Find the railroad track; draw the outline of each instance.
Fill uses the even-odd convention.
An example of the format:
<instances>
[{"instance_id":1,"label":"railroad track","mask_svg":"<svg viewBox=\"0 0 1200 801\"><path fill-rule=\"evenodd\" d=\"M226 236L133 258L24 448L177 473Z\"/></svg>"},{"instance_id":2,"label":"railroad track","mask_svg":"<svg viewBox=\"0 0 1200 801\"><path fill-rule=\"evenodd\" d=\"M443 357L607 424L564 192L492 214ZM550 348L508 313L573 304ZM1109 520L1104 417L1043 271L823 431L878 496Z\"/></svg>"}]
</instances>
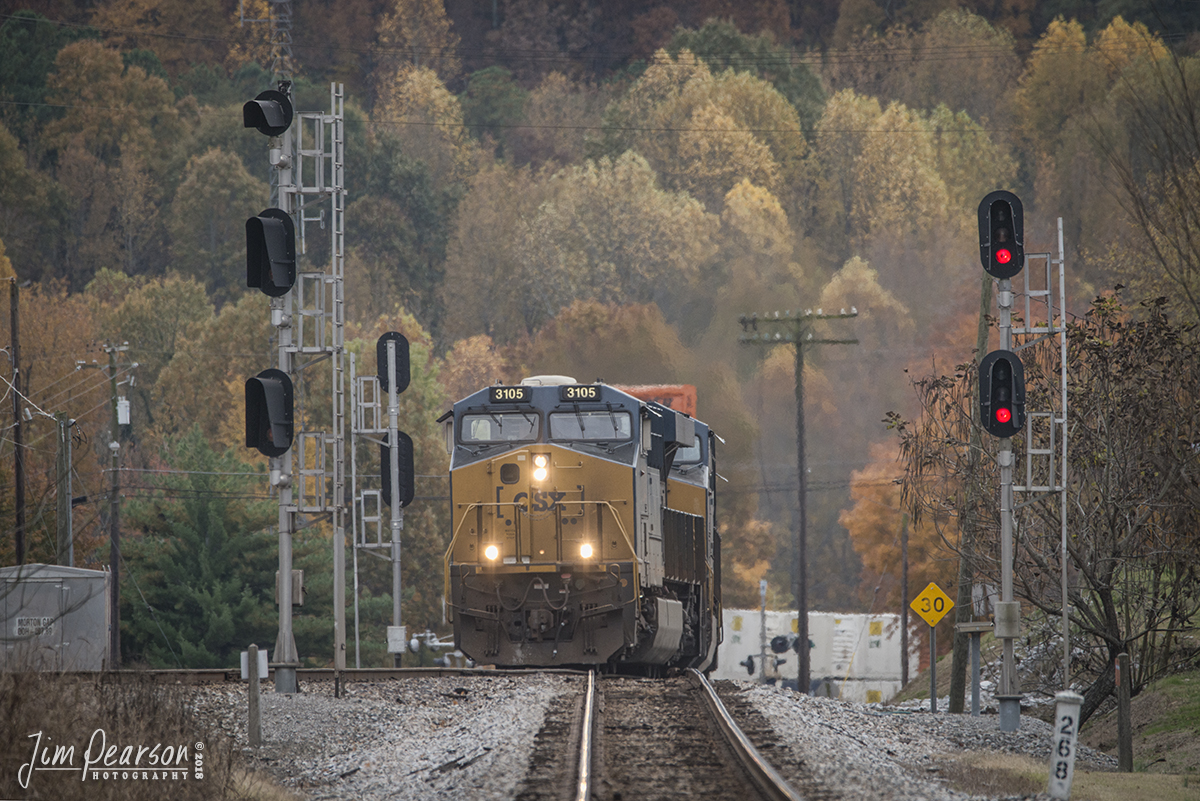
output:
<instances>
[{"instance_id":1,"label":"railroad track","mask_svg":"<svg viewBox=\"0 0 1200 801\"><path fill-rule=\"evenodd\" d=\"M564 696L550 708L545 724L536 741L531 767L516 801L610 801L688 799L702 797L743 801L823 801L838 797L820 788L803 764L787 759L787 778L761 753L773 751L773 737L764 721L750 721L748 737L702 673L691 671L684 677L657 679L588 676L587 689L574 697ZM751 717L742 709L743 724Z\"/></svg>"}]
</instances>

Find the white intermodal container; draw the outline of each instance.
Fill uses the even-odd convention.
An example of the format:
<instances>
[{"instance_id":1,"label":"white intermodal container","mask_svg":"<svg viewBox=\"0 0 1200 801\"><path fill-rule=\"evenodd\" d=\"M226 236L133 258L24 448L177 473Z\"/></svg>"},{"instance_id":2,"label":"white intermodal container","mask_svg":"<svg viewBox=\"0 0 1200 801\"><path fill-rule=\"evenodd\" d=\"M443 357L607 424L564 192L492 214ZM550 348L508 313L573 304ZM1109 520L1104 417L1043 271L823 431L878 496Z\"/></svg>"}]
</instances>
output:
<instances>
[{"instance_id":1,"label":"white intermodal container","mask_svg":"<svg viewBox=\"0 0 1200 801\"><path fill-rule=\"evenodd\" d=\"M895 614L848 614L809 612L810 665L810 693L861 703L886 702L900 691L902 674L900 616ZM796 635L796 612L725 609L723 613L724 640L720 648L718 667L712 678L781 684L795 688L798 667L796 653L790 649L777 655L771 648L771 639ZM919 646L914 635L917 629L910 619L909 654L909 677L915 677L919 669Z\"/></svg>"}]
</instances>

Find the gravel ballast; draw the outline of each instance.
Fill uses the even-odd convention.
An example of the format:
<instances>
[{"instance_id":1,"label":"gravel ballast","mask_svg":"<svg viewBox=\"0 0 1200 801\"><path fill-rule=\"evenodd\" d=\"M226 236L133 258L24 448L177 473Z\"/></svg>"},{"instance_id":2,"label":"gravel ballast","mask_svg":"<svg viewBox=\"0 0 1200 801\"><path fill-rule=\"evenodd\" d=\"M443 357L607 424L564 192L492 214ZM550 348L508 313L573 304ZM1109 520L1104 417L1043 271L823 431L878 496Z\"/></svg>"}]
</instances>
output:
<instances>
[{"instance_id":1,"label":"gravel ballast","mask_svg":"<svg viewBox=\"0 0 1200 801\"><path fill-rule=\"evenodd\" d=\"M497 675L417 678L345 685L341 698L334 698L332 682L307 682L297 695L277 695L264 683L262 696L263 746L249 749L246 728L246 685L197 687L196 708L202 719L234 740L250 767L266 772L305 799L366 801L449 797L485 801L515 797L531 759L533 742L553 697L581 693L585 678L559 674ZM1023 714L1019 732L999 732L997 716L940 715L803 696L785 689L739 682L729 682L771 724L781 743L809 768L824 787L844 798L868 801L957 801L985 799L951 790L939 774L946 760L1000 752L1048 760L1052 727ZM1115 770L1115 759L1081 746L1077 764L1082 769Z\"/></svg>"}]
</instances>

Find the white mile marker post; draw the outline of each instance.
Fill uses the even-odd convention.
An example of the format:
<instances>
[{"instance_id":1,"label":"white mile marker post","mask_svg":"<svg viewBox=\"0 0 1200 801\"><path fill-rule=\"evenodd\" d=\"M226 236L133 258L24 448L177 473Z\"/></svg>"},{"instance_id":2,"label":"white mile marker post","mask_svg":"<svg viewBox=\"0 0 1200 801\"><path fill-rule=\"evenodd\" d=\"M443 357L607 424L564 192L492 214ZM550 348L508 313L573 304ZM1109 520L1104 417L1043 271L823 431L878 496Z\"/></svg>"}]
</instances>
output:
<instances>
[{"instance_id":1,"label":"white mile marker post","mask_svg":"<svg viewBox=\"0 0 1200 801\"><path fill-rule=\"evenodd\" d=\"M1077 693L1070 691L1056 693L1056 710L1054 726L1053 745L1049 765L1048 793L1052 798L1064 801L1070 798L1079 729L1079 715L1084 698Z\"/></svg>"}]
</instances>

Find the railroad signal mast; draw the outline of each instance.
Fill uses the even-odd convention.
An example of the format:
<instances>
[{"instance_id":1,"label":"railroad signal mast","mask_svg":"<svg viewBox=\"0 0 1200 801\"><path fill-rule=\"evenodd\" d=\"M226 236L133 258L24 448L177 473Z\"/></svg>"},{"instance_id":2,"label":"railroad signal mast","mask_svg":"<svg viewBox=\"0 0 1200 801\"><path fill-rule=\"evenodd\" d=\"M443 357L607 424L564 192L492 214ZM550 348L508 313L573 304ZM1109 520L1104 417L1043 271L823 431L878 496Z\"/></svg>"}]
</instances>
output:
<instances>
[{"instance_id":1,"label":"railroad signal mast","mask_svg":"<svg viewBox=\"0 0 1200 801\"><path fill-rule=\"evenodd\" d=\"M280 79L277 89L264 91L243 106L244 125L269 137L269 161L278 203L246 220L247 285L270 297L270 318L277 344L277 365L246 380L246 445L270 457L270 486L279 493L279 629L273 657L277 692L295 693L299 660L292 628L292 605L303 597L292 569L292 533L322 518L332 521L334 566L335 669L345 669L344 537L347 513L345 500L344 305L345 197L344 152L344 98L342 84L330 85L331 113L294 113L290 81ZM330 417L322 422L329 430L311 430L312 420L296 413L295 382L302 371L328 359L332 368ZM318 222L331 236L327 265L304 265L300 258L306 254L306 223Z\"/></svg>"},{"instance_id":2,"label":"railroad signal mast","mask_svg":"<svg viewBox=\"0 0 1200 801\"><path fill-rule=\"evenodd\" d=\"M1019 728L1021 695L1015 665L1014 642L1020 632L1020 603L1013 599L1013 566L1014 491L1059 493L1061 502L1063 601L1064 685L1069 685L1069 630L1066 565L1066 355L1064 265L1061 217L1058 222L1058 259L1052 259L1050 254L1025 254L1022 203L1015 194L1001 190L987 194L978 207L981 264L986 272L998 280L1000 347L983 358L978 366L979 416L982 429L1001 440L998 460L1001 470L1001 600L995 609L995 635L1003 644L1002 668L998 695L1001 731L1015 731ZM1027 413L1024 367L1018 352L1056 335L1060 346L1060 378L1058 410ZM1012 437L1024 433L1026 482L1014 488ZM1024 312L1022 328L1012 328L1013 292L1011 278L1024 272ZM1031 270L1025 269L1029 260L1045 262L1044 283L1040 289L1031 286ZM1033 300L1044 299L1046 310L1045 325L1034 323ZM1033 461L1047 458L1048 465L1037 468L1042 484L1035 484ZM1034 421L1049 420L1048 432L1034 426ZM1013 335L1028 338L1014 348ZM1057 279L1057 316L1054 288ZM1042 446L1048 434L1049 447ZM1034 496L1028 504L1045 496ZM1058 266L1056 277L1051 268Z\"/></svg>"},{"instance_id":3,"label":"railroad signal mast","mask_svg":"<svg viewBox=\"0 0 1200 801\"><path fill-rule=\"evenodd\" d=\"M1000 189L982 199L978 210L981 262L985 271L999 280L998 304L999 308L1001 349L988 354L979 365L980 421L988 433L1001 439L998 460L1001 470L1000 506L1001 528L1001 599L995 609L995 636L1003 642L1003 653L998 698L1000 708L1000 730L1015 731L1019 728L1021 696L1015 666L1014 640L1019 636L1020 604L1013 600L1013 454L1011 437L1020 431L1024 416L1023 364L1012 350L1012 299L1011 278L1024 268L1023 231L1023 208L1018 196Z\"/></svg>"},{"instance_id":4,"label":"railroad signal mast","mask_svg":"<svg viewBox=\"0 0 1200 801\"><path fill-rule=\"evenodd\" d=\"M414 446L411 437L399 428L399 396L408 388L411 378L409 341L399 332L385 332L376 343L377 374L358 376L355 355L350 355L351 417L351 495L354 500L353 551L355 649L355 666L360 668L358 587L360 551L390 561L392 570L393 622L388 628L388 651L392 653L394 666L400 667L401 654L408 648L407 628L402 624L401 603L401 532L403 528L404 510L415 498ZM380 456L379 489L359 488L357 448L360 439L378 445ZM384 505L389 509L385 518Z\"/></svg>"}]
</instances>

